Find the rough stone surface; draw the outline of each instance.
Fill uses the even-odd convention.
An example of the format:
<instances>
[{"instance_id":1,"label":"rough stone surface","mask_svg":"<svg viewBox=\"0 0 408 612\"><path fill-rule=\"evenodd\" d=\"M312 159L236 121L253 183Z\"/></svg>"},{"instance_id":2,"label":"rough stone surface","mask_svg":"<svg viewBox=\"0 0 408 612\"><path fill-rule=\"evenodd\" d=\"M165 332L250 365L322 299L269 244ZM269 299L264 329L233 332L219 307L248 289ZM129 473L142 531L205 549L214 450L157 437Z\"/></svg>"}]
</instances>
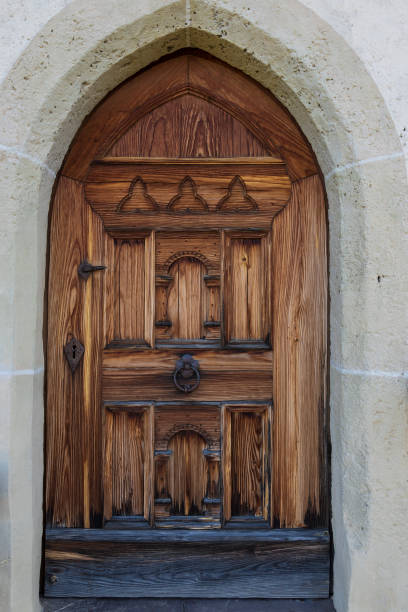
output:
<instances>
[{"instance_id":1,"label":"rough stone surface","mask_svg":"<svg viewBox=\"0 0 408 612\"><path fill-rule=\"evenodd\" d=\"M334 602L338 612L406 612L408 597L408 535L406 524L408 491L407 354L407 212L408 108L407 103L408 9L405 1L325 0L122 0L39 0L35 2L6 0L0 6L0 91L2 106L0 121L1 222L0 227L0 392L0 610L7 612L29 612L41 609L38 593L42 535L43 371L42 333L48 209L55 175L74 135L86 115L116 85L162 55L182 47L197 46L238 67L270 89L293 114L313 146L326 180L329 212L330 266L330 304L332 479L334 549Z\"/></svg>"}]
</instances>

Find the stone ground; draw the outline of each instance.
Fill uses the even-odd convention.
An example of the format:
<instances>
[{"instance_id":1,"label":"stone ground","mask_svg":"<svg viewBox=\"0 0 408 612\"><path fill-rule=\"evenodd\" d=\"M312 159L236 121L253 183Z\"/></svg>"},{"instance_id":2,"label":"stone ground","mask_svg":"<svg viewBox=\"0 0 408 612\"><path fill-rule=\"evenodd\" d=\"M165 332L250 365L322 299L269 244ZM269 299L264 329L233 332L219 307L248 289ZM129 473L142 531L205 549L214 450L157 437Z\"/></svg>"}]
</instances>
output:
<instances>
[{"instance_id":1,"label":"stone ground","mask_svg":"<svg viewBox=\"0 0 408 612\"><path fill-rule=\"evenodd\" d=\"M43 598L42 602L44 607L44 612L157 612L293 612L336 612L331 600L276 600L254 599L250 600L234 599L214 599L210 600L198 599L141 599L137 600L131 599L59 599Z\"/></svg>"}]
</instances>

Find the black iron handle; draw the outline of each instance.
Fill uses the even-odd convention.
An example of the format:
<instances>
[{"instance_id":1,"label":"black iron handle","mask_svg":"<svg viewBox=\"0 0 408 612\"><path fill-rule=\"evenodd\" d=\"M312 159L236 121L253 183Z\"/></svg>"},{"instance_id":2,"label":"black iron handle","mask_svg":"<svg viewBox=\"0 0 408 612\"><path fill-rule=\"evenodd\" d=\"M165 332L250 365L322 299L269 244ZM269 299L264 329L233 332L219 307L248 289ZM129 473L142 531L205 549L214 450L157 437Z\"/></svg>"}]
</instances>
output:
<instances>
[{"instance_id":1,"label":"black iron handle","mask_svg":"<svg viewBox=\"0 0 408 612\"><path fill-rule=\"evenodd\" d=\"M199 362L192 357L193 356L185 353L176 363L176 368L173 374L173 380L176 387L181 391L185 393L190 393L198 387L200 383L200 379Z\"/></svg>"},{"instance_id":2,"label":"black iron handle","mask_svg":"<svg viewBox=\"0 0 408 612\"><path fill-rule=\"evenodd\" d=\"M91 264L86 260L83 260L78 267L78 275L85 280L89 279L90 274L96 272L94 271L98 271L106 269L106 266L101 265L97 265L95 266Z\"/></svg>"}]
</instances>

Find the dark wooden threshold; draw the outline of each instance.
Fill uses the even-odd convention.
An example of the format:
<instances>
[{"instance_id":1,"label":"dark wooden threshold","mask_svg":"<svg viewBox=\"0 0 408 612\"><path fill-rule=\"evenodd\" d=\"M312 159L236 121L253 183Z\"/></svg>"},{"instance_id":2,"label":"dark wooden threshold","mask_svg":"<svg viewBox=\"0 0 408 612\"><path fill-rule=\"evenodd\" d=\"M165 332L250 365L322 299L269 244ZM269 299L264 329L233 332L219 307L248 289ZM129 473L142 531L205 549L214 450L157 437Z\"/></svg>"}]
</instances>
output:
<instances>
[{"instance_id":1,"label":"dark wooden threshold","mask_svg":"<svg viewBox=\"0 0 408 612\"><path fill-rule=\"evenodd\" d=\"M219 599L197 599L163 598L159 600L153 598L111 599L100 598L84 599L64 598L60 599L52 598L42 598L41 602L43 606L44 612L103 612L336 612L331 599L307 599L303 600L283 599L251 599L249 608L248 600L235 598Z\"/></svg>"},{"instance_id":2,"label":"dark wooden threshold","mask_svg":"<svg viewBox=\"0 0 408 612\"><path fill-rule=\"evenodd\" d=\"M225 598L327 598L329 594L329 535L326 529L277 529L273 530L241 529L139 529L135 530L83 529L50 529L46 531L45 554L45 597L99 597L122 598L126 597Z\"/></svg>"}]
</instances>

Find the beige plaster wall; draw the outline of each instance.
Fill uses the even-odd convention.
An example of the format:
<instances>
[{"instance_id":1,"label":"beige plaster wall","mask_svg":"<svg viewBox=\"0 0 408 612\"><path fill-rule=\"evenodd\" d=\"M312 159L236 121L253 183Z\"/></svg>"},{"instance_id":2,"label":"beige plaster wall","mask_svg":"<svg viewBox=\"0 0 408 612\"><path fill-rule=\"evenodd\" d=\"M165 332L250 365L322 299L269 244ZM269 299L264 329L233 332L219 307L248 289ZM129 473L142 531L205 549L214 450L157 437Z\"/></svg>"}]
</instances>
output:
<instances>
[{"instance_id":1,"label":"beige plaster wall","mask_svg":"<svg viewBox=\"0 0 408 612\"><path fill-rule=\"evenodd\" d=\"M408 599L408 536L406 521L408 492L406 335L407 323L407 181L404 148L407 144L408 108L406 104L408 41L408 8L403 0L343 0L226 0L222 1L104 0L42 0L1 3L0 65L2 112L0 119L1 224L0 256L0 391L0 610L26 612L39 609L38 586L41 551L43 408L42 390L43 376L42 330L48 208L54 179L69 144L84 117L111 88L159 56L185 46L198 46L241 68L272 90L291 111L311 141L325 175L329 204L331 323L331 373L330 396L333 461L334 600L339 612L404 612Z\"/></svg>"}]
</instances>

